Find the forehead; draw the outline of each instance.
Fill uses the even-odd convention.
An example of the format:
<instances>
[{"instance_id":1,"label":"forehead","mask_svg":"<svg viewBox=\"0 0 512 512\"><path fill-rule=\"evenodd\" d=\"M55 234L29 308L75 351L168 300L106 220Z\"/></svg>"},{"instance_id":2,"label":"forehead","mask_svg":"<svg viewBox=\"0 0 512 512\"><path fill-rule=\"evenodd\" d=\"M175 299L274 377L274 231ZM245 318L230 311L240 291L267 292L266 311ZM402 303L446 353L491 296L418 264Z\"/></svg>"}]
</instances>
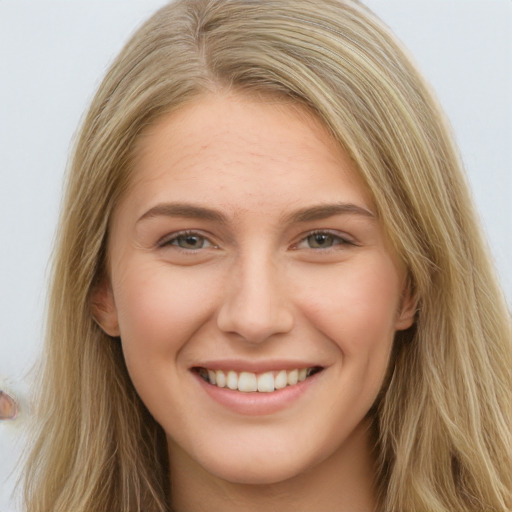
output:
<instances>
[{"instance_id":1,"label":"forehead","mask_svg":"<svg viewBox=\"0 0 512 512\"><path fill-rule=\"evenodd\" d=\"M356 195L370 208L370 196L359 175L353 162L320 121L303 106L281 100L257 98L243 94L226 94L205 95L160 119L143 133L136 147L133 178L127 196L134 196L143 202L165 200L167 196L192 195L195 199L207 201L226 201L240 193L245 194L244 201L250 198L262 206L278 192L299 201L316 194L328 201L340 200L339 195L342 190L346 200L353 200L350 195Z\"/></svg>"}]
</instances>

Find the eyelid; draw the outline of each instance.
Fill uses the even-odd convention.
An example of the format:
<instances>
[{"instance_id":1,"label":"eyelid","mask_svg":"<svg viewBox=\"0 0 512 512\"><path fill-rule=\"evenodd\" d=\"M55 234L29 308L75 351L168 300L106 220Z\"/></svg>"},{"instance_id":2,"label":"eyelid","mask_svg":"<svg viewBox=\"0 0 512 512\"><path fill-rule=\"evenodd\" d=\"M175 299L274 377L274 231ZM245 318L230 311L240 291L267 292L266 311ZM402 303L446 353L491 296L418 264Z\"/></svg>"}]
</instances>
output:
<instances>
[{"instance_id":1,"label":"eyelid","mask_svg":"<svg viewBox=\"0 0 512 512\"><path fill-rule=\"evenodd\" d=\"M214 243L209 235L205 234L199 230L186 229L171 233L160 238L156 243L156 247L162 248L171 246L179 250L192 253L197 252L201 249L210 248L218 248L218 245ZM330 229L315 229L301 234L297 242L291 245L293 250L302 249L298 246L307 241L308 237L318 234L326 234L338 240L338 243L326 248L307 248L316 251L327 251L339 246L349 245L354 246L358 245L356 241L349 235L345 233ZM207 247L202 247L198 249L189 249L183 248L176 244L171 243L180 237L185 237L187 236L196 236L202 238L208 243Z\"/></svg>"},{"instance_id":2,"label":"eyelid","mask_svg":"<svg viewBox=\"0 0 512 512\"><path fill-rule=\"evenodd\" d=\"M187 249L180 247L172 242L180 237L192 236L196 236L201 238L208 242L208 248L217 247L216 243L213 243L210 237L198 230L185 229L176 232L170 233L164 236L157 241L156 245L158 248L162 248L172 246L179 250L187 252L197 252L199 249ZM200 248L200 249L204 249L204 247Z\"/></svg>"},{"instance_id":3,"label":"eyelid","mask_svg":"<svg viewBox=\"0 0 512 512\"><path fill-rule=\"evenodd\" d=\"M332 246L324 248L306 248L316 251L324 251L333 250L335 247L340 246L348 245L349 246L354 246L358 245L356 241L352 237L345 233L336 230L326 229L315 229L305 233L301 235L299 240L293 245L293 249L302 249L298 246L306 241L311 236L319 234L324 234L329 235L336 239L340 241Z\"/></svg>"}]
</instances>

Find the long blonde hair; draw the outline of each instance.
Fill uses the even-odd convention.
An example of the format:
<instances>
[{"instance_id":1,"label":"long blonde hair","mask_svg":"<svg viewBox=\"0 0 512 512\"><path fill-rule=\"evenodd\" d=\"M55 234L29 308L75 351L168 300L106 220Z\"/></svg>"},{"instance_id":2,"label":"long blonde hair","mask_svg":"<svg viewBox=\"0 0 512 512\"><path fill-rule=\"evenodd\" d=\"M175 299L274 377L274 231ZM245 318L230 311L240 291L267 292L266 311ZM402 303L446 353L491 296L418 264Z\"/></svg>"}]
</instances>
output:
<instances>
[{"instance_id":1,"label":"long blonde hair","mask_svg":"<svg viewBox=\"0 0 512 512\"><path fill-rule=\"evenodd\" d=\"M167 511L170 501L164 432L143 406L128 377L119 343L105 335L91 317L91 293L103 270L110 217L130 179L135 143L148 125L201 94L225 88L281 97L304 105L320 118L355 162L372 195L387 234L409 270L410 285L419 301L415 326L397 337L389 377L372 411L379 462L376 484L381 511L510 511L512 507L512 357L510 316L493 272L447 123L427 86L384 24L356 0L178 0L163 8L142 26L118 56L97 92L79 134L69 172L53 266L44 361L38 401L37 438L26 468L25 497L27 512Z\"/></svg>"}]
</instances>

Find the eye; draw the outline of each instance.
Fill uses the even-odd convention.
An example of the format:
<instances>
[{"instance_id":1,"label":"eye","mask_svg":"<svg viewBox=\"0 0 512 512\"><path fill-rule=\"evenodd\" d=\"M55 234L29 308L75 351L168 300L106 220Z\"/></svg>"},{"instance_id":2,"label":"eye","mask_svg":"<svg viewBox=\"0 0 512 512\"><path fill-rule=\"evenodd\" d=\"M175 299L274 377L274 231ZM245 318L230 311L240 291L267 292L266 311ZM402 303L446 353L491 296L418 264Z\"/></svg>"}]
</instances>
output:
<instances>
[{"instance_id":1,"label":"eye","mask_svg":"<svg viewBox=\"0 0 512 512\"><path fill-rule=\"evenodd\" d=\"M341 245L354 245L351 241L339 235L326 231L320 231L311 233L299 242L296 247L299 249L329 249Z\"/></svg>"},{"instance_id":2,"label":"eye","mask_svg":"<svg viewBox=\"0 0 512 512\"><path fill-rule=\"evenodd\" d=\"M159 247L173 246L177 247L181 249L194 251L205 248L214 246L205 236L194 232L181 232L183 233L176 234L171 237L166 238L159 243Z\"/></svg>"}]
</instances>

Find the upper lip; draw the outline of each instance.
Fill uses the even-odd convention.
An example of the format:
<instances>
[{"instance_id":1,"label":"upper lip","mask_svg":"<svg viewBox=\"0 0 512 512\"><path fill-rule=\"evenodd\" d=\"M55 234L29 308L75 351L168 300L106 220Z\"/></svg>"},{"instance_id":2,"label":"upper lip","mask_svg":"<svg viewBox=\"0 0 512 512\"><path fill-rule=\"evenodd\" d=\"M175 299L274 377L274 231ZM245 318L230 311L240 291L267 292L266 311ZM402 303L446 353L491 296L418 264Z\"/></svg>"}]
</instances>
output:
<instances>
[{"instance_id":1,"label":"upper lip","mask_svg":"<svg viewBox=\"0 0 512 512\"><path fill-rule=\"evenodd\" d=\"M296 369L309 368L323 368L323 365L310 361L300 360L295 361L285 360L251 361L241 360L211 360L207 361L203 361L193 365L190 369L197 368L202 368L214 370L242 372L261 373L272 371L286 370L288 371Z\"/></svg>"}]
</instances>

